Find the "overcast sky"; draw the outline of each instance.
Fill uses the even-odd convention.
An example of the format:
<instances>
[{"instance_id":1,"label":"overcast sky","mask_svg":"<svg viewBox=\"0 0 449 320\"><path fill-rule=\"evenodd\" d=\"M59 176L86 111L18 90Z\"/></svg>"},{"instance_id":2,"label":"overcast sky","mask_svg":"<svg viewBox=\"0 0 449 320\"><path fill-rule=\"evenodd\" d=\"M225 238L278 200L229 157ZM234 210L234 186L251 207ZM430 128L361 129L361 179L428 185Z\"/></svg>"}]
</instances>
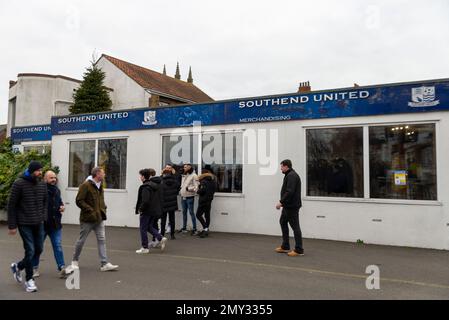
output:
<instances>
[{"instance_id":1,"label":"overcast sky","mask_svg":"<svg viewBox=\"0 0 449 320\"><path fill-rule=\"evenodd\" d=\"M310 81L313 90L352 86L354 82L363 85L442 78L449 78L449 0L412 1L398 0L381 1L339 0L291 1L239 0L213 1L209 0L151 1L67 1L40 0L36 1L0 1L0 123L6 123L9 80L15 80L18 73L36 73L59 74L80 79L91 58L94 49L99 55L103 53L161 72L165 63L169 75L175 74L176 61L180 62L182 80L187 79L188 67L192 66L194 83L215 99L223 99L295 92L300 81Z\"/></svg>"}]
</instances>

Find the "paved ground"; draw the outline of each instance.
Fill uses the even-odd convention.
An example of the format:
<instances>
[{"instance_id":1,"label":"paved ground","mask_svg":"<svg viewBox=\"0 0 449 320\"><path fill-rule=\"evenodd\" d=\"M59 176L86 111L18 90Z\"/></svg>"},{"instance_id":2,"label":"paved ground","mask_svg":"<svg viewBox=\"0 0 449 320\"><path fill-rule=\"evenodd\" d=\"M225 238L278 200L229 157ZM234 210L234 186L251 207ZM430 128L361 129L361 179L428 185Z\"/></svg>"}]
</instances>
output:
<instances>
[{"instance_id":1,"label":"paved ground","mask_svg":"<svg viewBox=\"0 0 449 320\"><path fill-rule=\"evenodd\" d=\"M39 293L27 294L12 278L8 265L23 255L20 237L7 236L7 229L3 224L0 228L0 299L195 299L380 299L449 299L449 252L443 251L355 244L329 241L305 239L306 256L292 258L272 251L279 243L279 237L253 235L213 233L207 240L180 234L176 240L169 241L165 253L155 250L146 256L133 253L139 244L137 229L107 227L108 252L111 262L121 265L118 272L101 273L99 269L95 237L92 233L80 258L81 273L80 290L66 290L65 281L57 277L50 243L47 241L41 264L41 277L37 279ZM367 290L365 286L366 275L365 270L368 265L379 265L381 274L380 290ZM78 230L78 226L65 226L63 236L66 261L70 260Z\"/></svg>"}]
</instances>

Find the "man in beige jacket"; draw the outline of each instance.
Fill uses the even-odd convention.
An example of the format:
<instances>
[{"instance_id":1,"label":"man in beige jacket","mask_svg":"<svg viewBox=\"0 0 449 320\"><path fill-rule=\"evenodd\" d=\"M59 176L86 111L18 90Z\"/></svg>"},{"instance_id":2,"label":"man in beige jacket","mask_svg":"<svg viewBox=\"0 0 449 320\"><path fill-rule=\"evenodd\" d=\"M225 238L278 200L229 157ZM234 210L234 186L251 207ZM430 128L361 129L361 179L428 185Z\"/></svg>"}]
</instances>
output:
<instances>
[{"instance_id":1,"label":"man in beige jacket","mask_svg":"<svg viewBox=\"0 0 449 320\"><path fill-rule=\"evenodd\" d=\"M184 164L180 193L182 199L183 219L183 227L179 232L187 233L187 212L188 210L192 221L192 235L197 235L196 220L194 209L194 201L197 189L198 189L198 178L191 164Z\"/></svg>"}]
</instances>

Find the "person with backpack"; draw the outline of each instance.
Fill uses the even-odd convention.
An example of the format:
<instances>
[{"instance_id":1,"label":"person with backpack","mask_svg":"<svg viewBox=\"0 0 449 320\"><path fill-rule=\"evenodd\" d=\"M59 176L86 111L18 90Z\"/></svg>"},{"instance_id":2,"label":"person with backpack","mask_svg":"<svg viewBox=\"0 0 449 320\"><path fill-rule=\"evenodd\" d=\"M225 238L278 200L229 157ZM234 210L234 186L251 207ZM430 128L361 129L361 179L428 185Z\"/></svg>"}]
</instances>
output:
<instances>
[{"instance_id":1,"label":"person with backpack","mask_svg":"<svg viewBox=\"0 0 449 320\"><path fill-rule=\"evenodd\" d=\"M135 252L138 254L144 254L149 253L149 247L148 232L150 232L160 244L159 248L163 251L165 249L167 238L162 236L159 232L157 228L154 227L154 222L162 216L162 192L161 184L162 180L156 173L154 169L143 169L139 171L142 184L139 188L135 214L140 214L140 231L142 247Z\"/></svg>"},{"instance_id":2,"label":"person with backpack","mask_svg":"<svg viewBox=\"0 0 449 320\"><path fill-rule=\"evenodd\" d=\"M196 217L200 222L203 228L199 235L202 239L209 235L210 217L211 206L217 186L216 178L209 169L204 169L202 174L198 177L199 183L199 187L197 191L199 199Z\"/></svg>"}]
</instances>

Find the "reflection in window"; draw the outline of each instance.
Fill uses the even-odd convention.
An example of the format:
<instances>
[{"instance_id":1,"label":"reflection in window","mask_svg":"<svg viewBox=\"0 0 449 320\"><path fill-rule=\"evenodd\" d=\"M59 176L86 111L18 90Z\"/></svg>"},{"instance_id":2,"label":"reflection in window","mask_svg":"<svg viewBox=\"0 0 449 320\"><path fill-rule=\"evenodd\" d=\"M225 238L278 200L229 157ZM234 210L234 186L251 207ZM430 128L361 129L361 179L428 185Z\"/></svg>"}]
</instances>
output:
<instances>
[{"instance_id":1,"label":"reflection in window","mask_svg":"<svg viewBox=\"0 0 449 320\"><path fill-rule=\"evenodd\" d=\"M196 173L198 170L198 135L173 135L169 136L162 136L162 165L164 166L167 164L172 164L179 173L181 173L183 164L187 163L191 163Z\"/></svg>"},{"instance_id":2,"label":"reflection in window","mask_svg":"<svg viewBox=\"0 0 449 320\"><path fill-rule=\"evenodd\" d=\"M90 140L88 141L74 141L70 142L69 167L69 187L77 187L82 184L89 175L92 169L95 165L95 140Z\"/></svg>"},{"instance_id":3,"label":"reflection in window","mask_svg":"<svg viewBox=\"0 0 449 320\"><path fill-rule=\"evenodd\" d=\"M30 152L34 152L33 151L39 154L45 154L51 151L51 146L49 145L31 145L29 146L24 146L24 153Z\"/></svg>"},{"instance_id":4,"label":"reflection in window","mask_svg":"<svg viewBox=\"0 0 449 320\"><path fill-rule=\"evenodd\" d=\"M218 187L217 192L232 193L242 193L242 174L243 170L242 161L242 133L225 132L227 133L204 134L202 138L203 156L203 168L211 169L213 173L217 178Z\"/></svg>"},{"instance_id":5,"label":"reflection in window","mask_svg":"<svg viewBox=\"0 0 449 320\"><path fill-rule=\"evenodd\" d=\"M126 176L127 154L127 139L111 139L109 140L98 140L98 166L104 168L106 176L104 186L108 189L126 189Z\"/></svg>"},{"instance_id":6,"label":"reflection in window","mask_svg":"<svg viewBox=\"0 0 449 320\"><path fill-rule=\"evenodd\" d=\"M437 200L436 173L435 138L435 124L427 124L411 125L402 124L394 126L374 126L369 128L370 170L370 198L400 199L423 200Z\"/></svg>"},{"instance_id":7,"label":"reflection in window","mask_svg":"<svg viewBox=\"0 0 449 320\"><path fill-rule=\"evenodd\" d=\"M364 197L363 174L363 128L359 127L352 128L308 129L306 134L307 138L307 196L313 196L340 197Z\"/></svg>"}]
</instances>

